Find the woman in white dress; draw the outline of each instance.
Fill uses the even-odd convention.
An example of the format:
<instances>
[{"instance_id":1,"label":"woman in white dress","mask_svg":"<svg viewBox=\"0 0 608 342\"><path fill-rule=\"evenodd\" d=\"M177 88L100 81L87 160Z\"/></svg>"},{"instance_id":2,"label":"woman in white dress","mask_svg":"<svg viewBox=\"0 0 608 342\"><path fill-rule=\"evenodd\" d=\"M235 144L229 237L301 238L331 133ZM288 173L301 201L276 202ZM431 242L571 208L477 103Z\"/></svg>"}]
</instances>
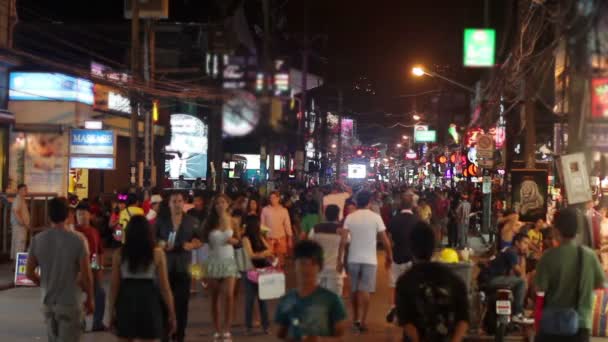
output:
<instances>
[{"instance_id":1,"label":"woman in white dress","mask_svg":"<svg viewBox=\"0 0 608 342\"><path fill-rule=\"evenodd\" d=\"M233 317L231 308L234 306L234 290L236 278L238 277L238 271L233 246L240 242L233 237L234 233L232 226L232 221L228 210L230 205L229 199L226 195L220 194L213 201L213 206L209 216L205 223L203 236L209 247L207 262L207 270L206 275L212 300L212 316L215 329L214 337L214 341L231 341L231 334L229 330L231 326ZM224 315L223 326L220 322L220 306Z\"/></svg>"}]
</instances>

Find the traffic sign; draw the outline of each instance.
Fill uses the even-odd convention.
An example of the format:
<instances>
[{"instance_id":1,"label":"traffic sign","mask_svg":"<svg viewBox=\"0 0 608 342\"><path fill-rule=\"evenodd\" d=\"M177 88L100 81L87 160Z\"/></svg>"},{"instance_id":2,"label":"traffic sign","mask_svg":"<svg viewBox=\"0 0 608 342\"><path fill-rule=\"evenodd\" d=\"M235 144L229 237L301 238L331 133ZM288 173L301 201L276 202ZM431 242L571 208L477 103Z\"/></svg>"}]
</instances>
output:
<instances>
[{"instance_id":1,"label":"traffic sign","mask_svg":"<svg viewBox=\"0 0 608 342\"><path fill-rule=\"evenodd\" d=\"M479 135L476 146L477 155L478 159L493 159L495 147L495 142L493 136L489 134Z\"/></svg>"},{"instance_id":2,"label":"traffic sign","mask_svg":"<svg viewBox=\"0 0 608 342\"><path fill-rule=\"evenodd\" d=\"M496 32L494 29L479 29L467 28L464 32L464 65L468 67L492 67L495 62L495 54Z\"/></svg>"}]
</instances>

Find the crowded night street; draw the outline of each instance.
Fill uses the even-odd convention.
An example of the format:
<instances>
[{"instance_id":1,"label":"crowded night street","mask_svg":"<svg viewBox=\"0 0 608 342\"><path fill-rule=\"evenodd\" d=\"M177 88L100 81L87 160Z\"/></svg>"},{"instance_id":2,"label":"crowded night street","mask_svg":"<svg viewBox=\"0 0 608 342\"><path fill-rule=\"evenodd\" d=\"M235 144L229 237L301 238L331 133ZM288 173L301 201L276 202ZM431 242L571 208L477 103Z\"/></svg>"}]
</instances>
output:
<instances>
[{"instance_id":1,"label":"crowded night street","mask_svg":"<svg viewBox=\"0 0 608 342\"><path fill-rule=\"evenodd\" d=\"M0 0L0 341L98 342L367 341L439 342L514 341L537 342L608 342L608 0L380 0L376 1L320 0Z\"/></svg>"}]
</instances>

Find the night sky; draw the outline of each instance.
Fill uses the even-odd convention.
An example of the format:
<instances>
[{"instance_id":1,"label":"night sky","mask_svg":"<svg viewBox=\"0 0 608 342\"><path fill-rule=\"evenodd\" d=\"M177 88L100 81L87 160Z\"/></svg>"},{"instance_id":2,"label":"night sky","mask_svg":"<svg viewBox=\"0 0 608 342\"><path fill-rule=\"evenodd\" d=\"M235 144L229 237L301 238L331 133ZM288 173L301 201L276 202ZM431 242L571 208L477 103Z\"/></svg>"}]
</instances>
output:
<instances>
[{"instance_id":1,"label":"night sky","mask_svg":"<svg viewBox=\"0 0 608 342\"><path fill-rule=\"evenodd\" d=\"M381 0L371 1L333 0L275 0L273 4L286 19L286 32L299 33L304 31L304 6L308 6L308 19L310 36L324 34L328 40L314 45L320 55L331 59L349 73L358 73L372 78L379 92L397 92L418 88L424 81L412 79L408 71L413 64L421 63L430 67L436 65L441 68L449 65L454 76L465 77L472 72L463 73L460 67L462 59L462 30L466 27L483 26L483 0L426 0L422 1L408 0ZM49 19L68 22L124 22L122 15L123 0L86 1L62 0L53 1L43 0L17 0L22 20L40 20ZM217 2L210 0L171 0L170 20L208 22L218 15ZM255 8L260 0L246 0L248 9ZM502 19L493 17L491 22Z\"/></svg>"},{"instance_id":2,"label":"night sky","mask_svg":"<svg viewBox=\"0 0 608 342\"><path fill-rule=\"evenodd\" d=\"M300 67L297 53L307 17L309 37L318 38L313 45L316 57L311 60L311 71L319 73L329 81L352 87L355 81L363 77L362 86L371 88L373 93L353 93L348 101L355 107L357 101L367 103L363 107L353 108L353 112L378 111L400 114L411 111L411 100L394 100L395 96L422 92L450 86L429 77L415 78L409 73L414 64L421 64L442 74L470 85L480 77L480 71L462 68L462 32L465 27L484 27L483 10L484 0L386 0L364 1L340 0L273 0L275 19L285 23L275 31L275 36L280 42L276 48L297 55L292 58L295 67ZM54 1L42 0L18 0L19 15L23 22L58 21L71 25L128 23L122 16L123 0L85 1L63 0ZM170 21L208 23L218 20L220 11L217 4L227 0L170 0ZM256 24L261 25L261 0L245 0L247 14L252 28ZM499 28L498 45L501 41L500 29L505 17L496 1L487 1L491 6L490 25ZM111 37L128 47L129 36ZM97 43L93 38L87 45L103 46L109 42ZM365 123L365 117L361 117L361 123ZM388 118L386 124L390 125L392 121Z\"/></svg>"}]
</instances>

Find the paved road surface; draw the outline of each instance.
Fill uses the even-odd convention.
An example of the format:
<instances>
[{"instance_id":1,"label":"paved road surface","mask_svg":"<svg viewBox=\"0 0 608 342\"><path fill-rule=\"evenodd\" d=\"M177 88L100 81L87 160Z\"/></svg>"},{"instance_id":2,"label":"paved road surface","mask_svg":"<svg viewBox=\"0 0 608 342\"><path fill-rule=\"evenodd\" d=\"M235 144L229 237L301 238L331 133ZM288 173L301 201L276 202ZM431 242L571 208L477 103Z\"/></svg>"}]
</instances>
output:
<instances>
[{"instance_id":1,"label":"paved road surface","mask_svg":"<svg viewBox=\"0 0 608 342\"><path fill-rule=\"evenodd\" d=\"M0 341L23 342L46 340L45 329L39 309L39 288L16 288L0 292ZM395 342L400 341L400 329L385 323L384 318L388 305L387 273L381 268L378 277L378 292L372 296L372 311L370 315L370 332L364 335L357 335L349 331L346 340L350 342L363 341ZM191 300L189 325L187 332L187 341L211 341L212 329L208 298L199 293ZM251 342L272 341L278 340L276 338L263 335L253 336L244 336L243 320L244 308L241 297L237 306L237 325L233 330L234 340ZM102 333L87 333L82 341L89 342L113 341L115 340L110 334ZM293 284L293 276L288 278L288 286ZM274 313L275 301L271 305L271 313ZM597 339L596 341L608 341L608 339ZM345 298L345 304L349 306L349 301Z\"/></svg>"},{"instance_id":2,"label":"paved road surface","mask_svg":"<svg viewBox=\"0 0 608 342\"><path fill-rule=\"evenodd\" d=\"M39 308L39 288L15 288L10 290L0 291L0 341L22 342L31 341L46 341L45 328ZM352 338L348 341L370 341L373 336L373 341L399 341L399 329L384 323L384 317L388 306L387 301L386 274L383 270L378 276L378 292L373 296L373 300L370 327L370 331L367 335L357 336L348 331ZM187 341L211 341L213 331L209 309L210 305L209 298L199 292L190 302L189 324L187 332ZM255 342L260 341L272 341L279 340L272 336L263 335L249 336L244 336L244 307L241 296L237 305L237 318L235 322L237 326L233 329L234 340ZM89 342L114 341L112 335L104 333L87 333L82 341ZM274 312L276 301L272 301L270 307L271 317ZM293 286L293 275L288 277L288 287ZM345 299L345 304L349 305L348 299Z\"/></svg>"}]
</instances>

